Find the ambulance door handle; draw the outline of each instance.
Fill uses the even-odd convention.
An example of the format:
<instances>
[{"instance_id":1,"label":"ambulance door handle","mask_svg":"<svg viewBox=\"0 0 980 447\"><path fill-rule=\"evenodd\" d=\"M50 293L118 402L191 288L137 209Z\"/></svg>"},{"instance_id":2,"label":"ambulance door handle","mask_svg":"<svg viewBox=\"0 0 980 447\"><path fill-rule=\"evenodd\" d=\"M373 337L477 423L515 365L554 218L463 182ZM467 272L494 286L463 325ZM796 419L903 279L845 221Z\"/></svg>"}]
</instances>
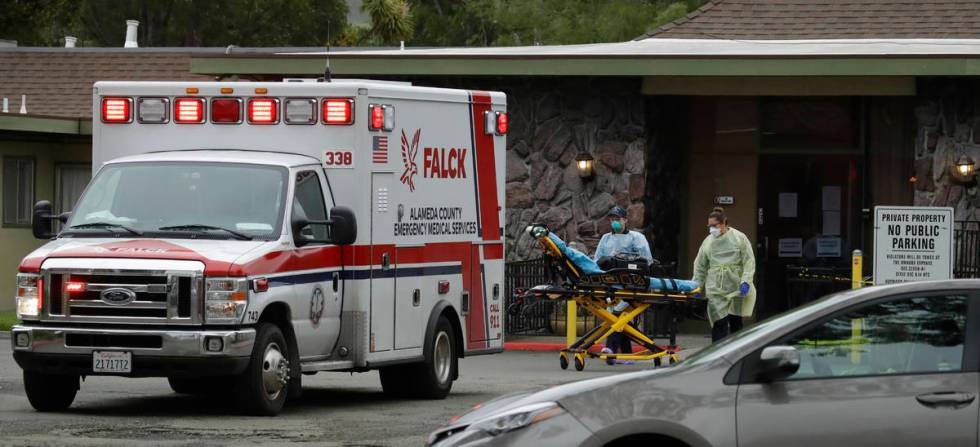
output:
<instances>
[{"instance_id":1,"label":"ambulance door handle","mask_svg":"<svg viewBox=\"0 0 980 447\"><path fill-rule=\"evenodd\" d=\"M462 315L467 315L469 311L470 303L469 304L470 298L470 294L468 290L464 290L461 294L460 308Z\"/></svg>"},{"instance_id":2,"label":"ambulance door handle","mask_svg":"<svg viewBox=\"0 0 980 447\"><path fill-rule=\"evenodd\" d=\"M339 272L334 272L332 278L332 285L334 293L338 292L339 288L339 282L340 276Z\"/></svg>"},{"instance_id":3,"label":"ambulance door handle","mask_svg":"<svg viewBox=\"0 0 980 447\"><path fill-rule=\"evenodd\" d=\"M388 270L390 267L390 258L389 253L386 252L382 254L382 270Z\"/></svg>"},{"instance_id":4,"label":"ambulance door handle","mask_svg":"<svg viewBox=\"0 0 980 447\"><path fill-rule=\"evenodd\" d=\"M420 289L416 288L413 292L413 306L416 307L420 306Z\"/></svg>"}]
</instances>

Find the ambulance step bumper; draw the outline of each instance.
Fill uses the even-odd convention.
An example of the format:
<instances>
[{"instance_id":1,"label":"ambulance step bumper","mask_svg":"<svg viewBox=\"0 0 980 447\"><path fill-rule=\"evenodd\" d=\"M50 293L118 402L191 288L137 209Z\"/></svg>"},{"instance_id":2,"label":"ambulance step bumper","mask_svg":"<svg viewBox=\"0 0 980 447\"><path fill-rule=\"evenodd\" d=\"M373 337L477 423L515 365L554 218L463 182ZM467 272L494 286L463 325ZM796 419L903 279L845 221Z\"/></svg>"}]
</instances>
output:
<instances>
[{"instance_id":1,"label":"ambulance step bumper","mask_svg":"<svg viewBox=\"0 0 980 447\"><path fill-rule=\"evenodd\" d=\"M119 375L138 377L194 377L206 375L228 375L241 373L248 364L255 337L255 330L251 328L231 330L116 330L70 327L14 326L11 332L11 341L14 358L23 369L48 373L67 373L93 375L93 351L112 351L129 352L132 356L131 372Z\"/></svg>"}]
</instances>

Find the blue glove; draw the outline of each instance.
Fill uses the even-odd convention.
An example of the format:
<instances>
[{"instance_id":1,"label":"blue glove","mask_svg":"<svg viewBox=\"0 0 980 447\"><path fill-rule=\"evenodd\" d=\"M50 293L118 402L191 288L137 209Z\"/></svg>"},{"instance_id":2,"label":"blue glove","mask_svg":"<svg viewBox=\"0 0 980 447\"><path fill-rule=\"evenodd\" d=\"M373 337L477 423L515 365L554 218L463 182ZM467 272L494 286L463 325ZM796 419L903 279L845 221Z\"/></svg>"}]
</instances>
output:
<instances>
[{"instance_id":1,"label":"blue glove","mask_svg":"<svg viewBox=\"0 0 980 447\"><path fill-rule=\"evenodd\" d=\"M745 296L749 293L750 287L748 283L747 282L743 282L740 286L740 292L741 296Z\"/></svg>"}]
</instances>

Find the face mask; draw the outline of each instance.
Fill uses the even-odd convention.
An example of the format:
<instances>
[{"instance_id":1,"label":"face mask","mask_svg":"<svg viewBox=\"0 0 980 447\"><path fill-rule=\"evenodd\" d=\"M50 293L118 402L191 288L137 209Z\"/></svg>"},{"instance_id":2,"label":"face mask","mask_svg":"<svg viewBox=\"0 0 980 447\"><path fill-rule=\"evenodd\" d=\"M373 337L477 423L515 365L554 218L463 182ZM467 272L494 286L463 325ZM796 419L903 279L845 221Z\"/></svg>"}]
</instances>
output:
<instances>
[{"instance_id":1,"label":"face mask","mask_svg":"<svg viewBox=\"0 0 980 447\"><path fill-rule=\"evenodd\" d=\"M719 227L715 226L711 226L710 228L709 226L709 234L715 237L717 237L721 235L721 231Z\"/></svg>"},{"instance_id":2,"label":"face mask","mask_svg":"<svg viewBox=\"0 0 980 447\"><path fill-rule=\"evenodd\" d=\"M623 225L621 222L617 221L613 221L612 223L611 221L611 227L614 232L619 233L623 230Z\"/></svg>"}]
</instances>

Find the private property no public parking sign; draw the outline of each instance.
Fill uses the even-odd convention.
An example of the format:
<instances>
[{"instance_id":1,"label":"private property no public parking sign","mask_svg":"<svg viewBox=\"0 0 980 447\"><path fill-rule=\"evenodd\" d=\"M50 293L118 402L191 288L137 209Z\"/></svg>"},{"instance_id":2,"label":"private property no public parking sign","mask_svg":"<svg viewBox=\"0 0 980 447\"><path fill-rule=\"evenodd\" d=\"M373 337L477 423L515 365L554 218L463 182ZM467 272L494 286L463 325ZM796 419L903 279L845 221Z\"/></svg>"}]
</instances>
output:
<instances>
[{"instance_id":1,"label":"private property no public parking sign","mask_svg":"<svg viewBox=\"0 0 980 447\"><path fill-rule=\"evenodd\" d=\"M953 256L953 209L936 207L904 207L880 206L875 208L875 216L874 281L875 285L928 280L947 279L952 278Z\"/></svg>"}]
</instances>

